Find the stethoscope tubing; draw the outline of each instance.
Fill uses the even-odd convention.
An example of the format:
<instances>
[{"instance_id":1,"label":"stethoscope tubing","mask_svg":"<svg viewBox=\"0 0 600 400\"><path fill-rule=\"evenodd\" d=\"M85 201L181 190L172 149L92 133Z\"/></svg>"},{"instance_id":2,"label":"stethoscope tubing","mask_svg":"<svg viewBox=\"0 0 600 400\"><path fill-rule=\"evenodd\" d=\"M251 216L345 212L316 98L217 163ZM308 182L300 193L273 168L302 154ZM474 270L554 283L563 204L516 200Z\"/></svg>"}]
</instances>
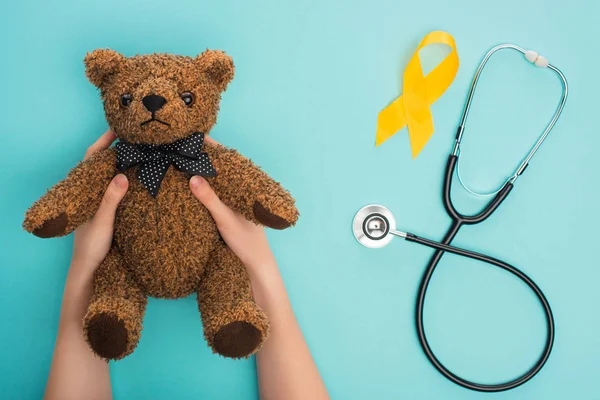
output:
<instances>
[{"instance_id":1,"label":"stethoscope tubing","mask_svg":"<svg viewBox=\"0 0 600 400\"><path fill-rule=\"evenodd\" d=\"M402 235L406 240L432 248L436 250L424 272L419 288L416 305L415 314L418 339L426 356L435 368L448 379L457 384L468 389L484 392L498 392L512 389L525 383L538 373L548 360L553 346L555 334L555 325L552 311L548 301L542 291L532 279L519 269L498 259L476 252L455 247L450 245L460 228L464 225L473 225L484 221L495 211L508 195L513 187L512 183L508 182L502 188L479 214L472 216L466 216L459 213L452 204L450 193L453 174L456 165L457 157L452 154L448 160L445 172L443 190L443 200L444 206L452 220L451 226L440 243L408 233ZM533 366L522 375L508 382L497 384L481 384L469 381L454 374L440 362L433 352L427 340L424 327L424 304L427 290L432 276L444 252L448 252L480 261L499 267L513 274L527 285L534 293L540 302L543 308L547 325L547 335L543 351Z\"/></svg>"},{"instance_id":2,"label":"stethoscope tubing","mask_svg":"<svg viewBox=\"0 0 600 400\"><path fill-rule=\"evenodd\" d=\"M495 392L509 390L521 385L528 381L540 371L550 356L554 341L555 331L554 318L548 301L542 291L532 279L519 269L498 259L475 252L436 242L408 233L405 239L437 250L440 254L435 263L430 264L425 272L421 286L420 286L416 312L417 330L419 341L427 357L437 370L447 378L455 383L468 389L485 392ZM547 335L543 351L535 364L525 373L519 377L506 383L496 384L478 384L462 378L453 373L438 360L428 343L424 330L423 313L423 308L427 287L439 259L444 252L448 252L494 265L511 273L525 283L534 293L540 302L543 308L547 325Z\"/></svg>"}]
</instances>

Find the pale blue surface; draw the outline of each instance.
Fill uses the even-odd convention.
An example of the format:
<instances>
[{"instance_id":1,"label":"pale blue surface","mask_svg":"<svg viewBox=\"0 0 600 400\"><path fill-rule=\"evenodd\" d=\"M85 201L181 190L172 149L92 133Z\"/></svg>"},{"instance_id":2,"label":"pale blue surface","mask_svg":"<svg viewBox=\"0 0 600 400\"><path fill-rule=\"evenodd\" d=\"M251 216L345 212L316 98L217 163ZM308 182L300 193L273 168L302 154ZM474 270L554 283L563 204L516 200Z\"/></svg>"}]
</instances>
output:
<instances>
[{"instance_id":1,"label":"pale blue surface","mask_svg":"<svg viewBox=\"0 0 600 400\"><path fill-rule=\"evenodd\" d=\"M465 1L211 1L95 1L15 1L3 5L0 20L2 59L0 66L0 130L2 134L0 204L0 397L7 399L41 399L49 366L73 237L43 241L21 231L23 211L50 186L62 178L106 126L97 91L85 80L82 60L86 51L105 46L126 53L168 52L194 55L207 47L227 50L234 58L238 72L225 97L214 138L240 149L293 192L302 215L296 229L269 233L298 318L333 399L600 399L597 389L600 331L597 248L598 211L598 69L597 20L600 2L585 1L506 0L499 2ZM548 364L533 381L511 392L491 395L470 392L447 381L426 361L416 339L413 320L414 298L420 276L432 251L397 240L384 250L369 250L356 244L349 224L356 210L370 202L385 203L395 214L402 228L439 240L449 223L440 200L441 176L470 80L480 58L492 46L504 40L538 50L566 72L572 92L561 120L507 201L485 225L464 228L455 243L496 256L523 268L545 290L555 313L557 331L555 347ZM504 272L447 255L433 279L426 306L426 327L434 350L452 370L472 379L492 382L513 377L537 358L545 334L543 316L530 291ZM203 339L194 297L176 301L150 301L141 342L134 355L110 366L115 399L238 399L258 397L254 361L228 361L211 354ZM560 94L560 83L551 73L534 69L510 52L492 60L481 84L464 145L464 176L476 189L492 189L509 174L551 116ZM436 133L420 156L412 161L405 130L379 148L373 147L377 112L400 93L401 72L422 36L438 28L455 35L462 66L452 87L433 107ZM460 210L475 210L481 203L456 190Z\"/></svg>"}]
</instances>

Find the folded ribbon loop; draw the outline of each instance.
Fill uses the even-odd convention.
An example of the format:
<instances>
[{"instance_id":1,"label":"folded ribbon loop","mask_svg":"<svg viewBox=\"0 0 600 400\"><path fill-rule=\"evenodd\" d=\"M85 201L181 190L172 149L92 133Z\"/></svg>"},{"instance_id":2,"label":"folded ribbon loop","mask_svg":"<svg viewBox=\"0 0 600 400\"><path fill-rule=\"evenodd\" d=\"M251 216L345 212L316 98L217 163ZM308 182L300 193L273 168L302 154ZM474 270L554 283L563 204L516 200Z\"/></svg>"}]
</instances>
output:
<instances>
[{"instance_id":1,"label":"folded ribbon loop","mask_svg":"<svg viewBox=\"0 0 600 400\"><path fill-rule=\"evenodd\" d=\"M122 172L139 164L140 166L137 176L139 180L148 190L153 197L157 196L162 181L170 165L181 171L193 175L216 176L217 173L210 161L207 153L201 151L204 139L204 133L195 133L190 136L168 144L155 145L133 144L121 141L116 144L117 160L117 168Z\"/></svg>"},{"instance_id":2,"label":"folded ribbon loop","mask_svg":"<svg viewBox=\"0 0 600 400\"><path fill-rule=\"evenodd\" d=\"M430 107L447 89L455 78L459 65L459 60L454 39L450 34L440 31L428 33L421 42L405 69L403 79L403 94L396 99L379 113L376 136L376 146L378 146L407 125L409 134L413 159L419 154L433 133L433 120ZM419 50L426 46L435 43L450 45L451 51L427 76L423 76Z\"/></svg>"}]
</instances>

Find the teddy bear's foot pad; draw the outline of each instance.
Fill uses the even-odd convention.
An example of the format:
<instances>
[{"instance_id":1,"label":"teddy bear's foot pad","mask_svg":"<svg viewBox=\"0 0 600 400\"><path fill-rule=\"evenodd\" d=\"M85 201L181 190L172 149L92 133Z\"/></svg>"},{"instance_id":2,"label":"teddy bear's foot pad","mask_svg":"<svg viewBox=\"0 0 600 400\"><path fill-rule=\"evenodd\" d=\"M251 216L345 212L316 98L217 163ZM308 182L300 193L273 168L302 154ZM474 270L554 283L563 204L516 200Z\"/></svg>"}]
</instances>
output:
<instances>
[{"instance_id":1,"label":"teddy bear's foot pad","mask_svg":"<svg viewBox=\"0 0 600 400\"><path fill-rule=\"evenodd\" d=\"M256 201L253 206L253 212L256 219L262 224L266 226L275 229L280 230L290 227L291 223L284 219L274 214L269 211L258 201Z\"/></svg>"},{"instance_id":2,"label":"teddy bear's foot pad","mask_svg":"<svg viewBox=\"0 0 600 400\"><path fill-rule=\"evenodd\" d=\"M87 323L87 337L90 345L96 354L105 359L118 359L122 357L126 351L127 347L127 331L124 322L118 319L116 315L112 313L101 313L92 317Z\"/></svg>"},{"instance_id":3,"label":"teddy bear's foot pad","mask_svg":"<svg viewBox=\"0 0 600 400\"><path fill-rule=\"evenodd\" d=\"M45 221L41 227L34 229L32 233L36 236L43 238L49 238L58 236L64 233L68 223L68 219L66 213L61 213L56 217L52 219Z\"/></svg>"},{"instance_id":4,"label":"teddy bear's foot pad","mask_svg":"<svg viewBox=\"0 0 600 400\"><path fill-rule=\"evenodd\" d=\"M222 327L216 334L214 338L214 347L217 352L225 357L236 358L240 358L247 357L254 353L260 346L263 338L261 332L253 325L244 321L234 321Z\"/></svg>"}]
</instances>

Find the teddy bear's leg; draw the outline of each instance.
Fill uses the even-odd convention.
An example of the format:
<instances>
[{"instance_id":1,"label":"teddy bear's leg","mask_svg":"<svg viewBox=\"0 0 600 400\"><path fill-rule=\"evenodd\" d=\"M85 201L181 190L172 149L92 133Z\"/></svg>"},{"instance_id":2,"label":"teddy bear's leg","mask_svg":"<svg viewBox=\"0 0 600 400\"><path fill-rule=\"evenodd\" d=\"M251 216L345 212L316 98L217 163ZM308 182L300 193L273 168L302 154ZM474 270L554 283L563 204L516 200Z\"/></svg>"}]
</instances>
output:
<instances>
[{"instance_id":1,"label":"teddy bear's leg","mask_svg":"<svg viewBox=\"0 0 600 400\"><path fill-rule=\"evenodd\" d=\"M203 322L205 338L213 351L223 356L233 358L242 358L250 356L260 349L267 337L269 329L267 317L253 299L250 281L243 264L229 248L223 245L216 249L212 256L198 289L198 302Z\"/></svg>"},{"instance_id":2,"label":"teddy bear's leg","mask_svg":"<svg viewBox=\"0 0 600 400\"><path fill-rule=\"evenodd\" d=\"M141 334L143 317L147 302L147 298L135 283L128 271L124 268L121 256L113 246L95 273L93 285L93 291L87 313L84 319L84 334L92 350L99 356L106 359L120 359L131 353L137 345Z\"/></svg>"}]
</instances>

